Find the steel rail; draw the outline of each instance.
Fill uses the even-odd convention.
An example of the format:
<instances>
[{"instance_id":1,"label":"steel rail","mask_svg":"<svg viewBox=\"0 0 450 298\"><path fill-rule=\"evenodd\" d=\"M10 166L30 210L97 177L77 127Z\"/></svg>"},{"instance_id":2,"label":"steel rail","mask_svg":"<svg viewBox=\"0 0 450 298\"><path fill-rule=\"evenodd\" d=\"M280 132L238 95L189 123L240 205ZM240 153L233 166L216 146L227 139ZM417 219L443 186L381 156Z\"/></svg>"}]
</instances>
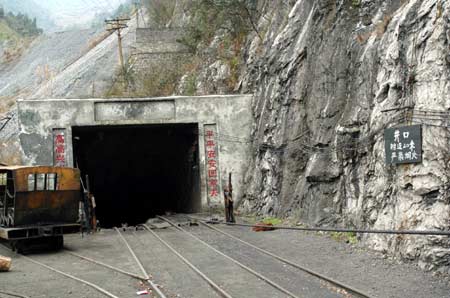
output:
<instances>
[{"instance_id":1,"label":"steel rail","mask_svg":"<svg viewBox=\"0 0 450 298\"><path fill-rule=\"evenodd\" d=\"M166 298L165 294L161 292L161 291L157 286L156 284L152 282L149 275L146 271L142 264L129 244L120 231L116 226L115 228L114 228L126 246L140 269L144 275L146 280L151 287L152 288L153 288L160 298Z\"/></svg>"},{"instance_id":2,"label":"steel rail","mask_svg":"<svg viewBox=\"0 0 450 298\"><path fill-rule=\"evenodd\" d=\"M177 225L170 220L166 218L161 216L157 216L158 218L167 222L173 226L177 229L185 233L190 236L217 253L231 261L240 267L251 273L268 284L280 291L284 293L293 298L300 298L288 290L279 285L263 275L257 272L245 265L236 260L220 251L210 245L193 234L182 228Z\"/></svg>"},{"instance_id":3,"label":"steel rail","mask_svg":"<svg viewBox=\"0 0 450 298\"><path fill-rule=\"evenodd\" d=\"M194 265L185 258L177 251L167 242L164 240L146 225L145 224L141 225L156 238L162 243L178 257L195 272L211 286L221 297L228 298L233 298L233 297L221 288L213 281L209 278Z\"/></svg>"},{"instance_id":4,"label":"steel rail","mask_svg":"<svg viewBox=\"0 0 450 298\"><path fill-rule=\"evenodd\" d=\"M206 223L203 220L199 220L200 223L201 224L217 232L227 236L244 244L253 248L282 262L307 273L320 279L327 281L333 285L345 290L350 293L356 296L366 298L371 298L371 296L358 289L339 281L321 274L310 269L279 256L266 250L254 245L239 238L226 232L221 230ZM197 220L197 219L190 216L186 217L191 218Z\"/></svg>"},{"instance_id":5,"label":"steel rail","mask_svg":"<svg viewBox=\"0 0 450 298\"><path fill-rule=\"evenodd\" d=\"M66 250L66 254L67 253L73 256L95 264L109 269L116 272L120 273L139 280L146 281L146 278L126 271L121 269L107 264L75 253Z\"/></svg>"},{"instance_id":6,"label":"steel rail","mask_svg":"<svg viewBox=\"0 0 450 298\"><path fill-rule=\"evenodd\" d=\"M118 298L118 296L116 296L104 289L92 283L59 270L47 265L33 259L26 256L22 255L22 257L31 262L42 267L71 279L80 282L93 288L106 296L110 297L111 298Z\"/></svg>"},{"instance_id":7,"label":"steel rail","mask_svg":"<svg viewBox=\"0 0 450 298\"><path fill-rule=\"evenodd\" d=\"M413 235L436 236L450 236L450 231L423 230L374 230L356 229L334 228L314 228L298 227L278 226L251 224L232 223L205 221L208 223L216 223L231 226L235 226L254 227L275 229L294 230L306 231L325 232L348 232L352 233L373 234L378 234ZM199 220L198 218L195 219Z\"/></svg>"},{"instance_id":8,"label":"steel rail","mask_svg":"<svg viewBox=\"0 0 450 298\"><path fill-rule=\"evenodd\" d=\"M11 292L0 290L0 294L2 294L8 296L14 297L25 298L30 298L29 296L25 296L17 293Z\"/></svg>"}]
</instances>

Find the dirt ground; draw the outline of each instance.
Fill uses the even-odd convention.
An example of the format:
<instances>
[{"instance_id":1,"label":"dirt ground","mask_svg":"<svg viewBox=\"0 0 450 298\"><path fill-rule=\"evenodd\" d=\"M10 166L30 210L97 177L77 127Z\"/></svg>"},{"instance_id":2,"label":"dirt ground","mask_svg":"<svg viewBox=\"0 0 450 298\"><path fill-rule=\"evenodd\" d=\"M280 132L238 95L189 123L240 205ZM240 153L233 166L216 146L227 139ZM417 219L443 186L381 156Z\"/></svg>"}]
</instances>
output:
<instances>
[{"instance_id":1,"label":"dirt ground","mask_svg":"<svg viewBox=\"0 0 450 298\"><path fill-rule=\"evenodd\" d=\"M365 251L357 246L337 241L327 236L301 232L284 230L261 232L252 232L250 228L215 225L217 227L251 243L318 272L355 287L374 297L450 297L450 284L447 280L422 271L415 266L408 264L398 264L374 253ZM140 281L88 262L69 254L70 251L107 263L138 275L143 275L115 230L103 230L94 235L66 235L65 240L65 250L57 252L47 251L33 252L28 256L47 265L91 282L109 291L118 297L137 297L136 292L145 288ZM123 234L153 280L168 297L220 297L217 293L202 279L152 235L148 231L129 228ZM186 229L215 248L248 266L300 297L350 297L326 283L263 254L243 244L202 226L187 226ZM187 235L172 228L154 230L160 237L171 245L233 297L287 297L287 296ZM0 245L0 254L12 257L14 266L10 272L0 273L0 291L8 291L31 297L106 297L98 291L33 263L22 256L18 255ZM10 297L1 293L0 297ZM140 297L153 297L151 294Z\"/></svg>"}]
</instances>

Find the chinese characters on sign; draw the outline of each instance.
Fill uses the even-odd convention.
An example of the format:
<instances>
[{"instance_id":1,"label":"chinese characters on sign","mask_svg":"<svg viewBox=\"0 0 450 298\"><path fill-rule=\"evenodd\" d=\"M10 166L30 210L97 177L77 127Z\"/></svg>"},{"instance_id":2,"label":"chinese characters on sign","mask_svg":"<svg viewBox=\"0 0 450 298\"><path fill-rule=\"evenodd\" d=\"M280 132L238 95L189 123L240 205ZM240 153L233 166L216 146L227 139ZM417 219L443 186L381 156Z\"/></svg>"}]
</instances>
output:
<instances>
[{"instance_id":1,"label":"chinese characters on sign","mask_svg":"<svg viewBox=\"0 0 450 298\"><path fill-rule=\"evenodd\" d=\"M54 166L59 167L65 167L66 165L66 156L65 135L65 129L57 129L53 130L54 152Z\"/></svg>"},{"instance_id":2,"label":"chinese characters on sign","mask_svg":"<svg viewBox=\"0 0 450 298\"><path fill-rule=\"evenodd\" d=\"M209 199L217 199L219 196L219 176L218 155L217 132L216 125L204 125L204 135L205 149L206 171L206 176L208 196Z\"/></svg>"},{"instance_id":3,"label":"chinese characters on sign","mask_svg":"<svg viewBox=\"0 0 450 298\"><path fill-rule=\"evenodd\" d=\"M397 127L386 129L384 133L385 142L386 164L392 164L420 163L422 160L422 144L421 125L413 125L411 126Z\"/></svg>"}]
</instances>

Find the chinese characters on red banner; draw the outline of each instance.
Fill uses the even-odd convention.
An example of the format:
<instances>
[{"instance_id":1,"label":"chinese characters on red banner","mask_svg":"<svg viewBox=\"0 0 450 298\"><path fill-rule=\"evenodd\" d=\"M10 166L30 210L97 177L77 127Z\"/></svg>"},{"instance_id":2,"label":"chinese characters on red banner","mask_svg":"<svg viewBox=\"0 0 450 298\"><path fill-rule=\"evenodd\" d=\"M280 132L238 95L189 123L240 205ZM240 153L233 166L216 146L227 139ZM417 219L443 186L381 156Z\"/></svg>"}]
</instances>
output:
<instances>
[{"instance_id":1,"label":"chinese characters on red banner","mask_svg":"<svg viewBox=\"0 0 450 298\"><path fill-rule=\"evenodd\" d=\"M215 125L205 125L204 130L205 135L204 135L206 154L205 158L206 160L206 176L208 195L209 198L217 198L219 195L219 176L218 157L217 134Z\"/></svg>"},{"instance_id":2,"label":"chinese characters on red banner","mask_svg":"<svg viewBox=\"0 0 450 298\"><path fill-rule=\"evenodd\" d=\"M64 167L66 166L65 135L65 131L60 129L58 130L54 130L54 166L60 167Z\"/></svg>"}]
</instances>

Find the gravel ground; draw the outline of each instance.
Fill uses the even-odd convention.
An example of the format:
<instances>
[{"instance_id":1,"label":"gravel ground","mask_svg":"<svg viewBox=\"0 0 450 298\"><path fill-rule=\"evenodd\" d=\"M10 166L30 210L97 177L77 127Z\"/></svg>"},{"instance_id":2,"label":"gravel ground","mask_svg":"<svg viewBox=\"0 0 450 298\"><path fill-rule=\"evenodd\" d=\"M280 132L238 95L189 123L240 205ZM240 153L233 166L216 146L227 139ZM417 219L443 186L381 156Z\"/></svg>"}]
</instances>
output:
<instances>
[{"instance_id":1,"label":"gravel ground","mask_svg":"<svg viewBox=\"0 0 450 298\"><path fill-rule=\"evenodd\" d=\"M410 264L399 264L394 261L382 258L379 254L368 252L356 246L336 241L327 236L295 231L281 230L255 233L246 227L217 226L215 226L244 240L325 275L353 286L375 297L412 297L417 298L450 297L450 284L447 279L424 272ZM237 241L202 226L191 226L186 229L226 254L233 257L301 297L350 297L335 288L304 273L269 257ZM142 262L155 283L159 284L169 297L211 298L219 296L204 281L147 231L135 231L128 229L124 235ZM286 297L286 296L228 260L209 249L189 236L172 228L155 230L159 236L172 245L183 255L234 297ZM0 254L13 257L13 271L0 274L0 290L14 292L33 297L105 297L93 289L36 265L0 246ZM142 288L139 281L82 260L69 254L65 251L58 252L38 252L31 254L32 258L92 282L103 287L119 297L136 297L136 292ZM142 275L124 244L114 230L104 230L96 234L83 237L79 235L69 235L65 237L66 249L120 268L138 275ZM186 221L180 217L173 217L174 220Z\"/></svg>"},{"instance_id":2,"label":"gravel ground","mask_svg":"<svg viewBox=\"0 0 450 298\"><path fill-rule=\"evenodd\" d=\"M124 235L143 264L147 272L152 275L157 283L163 286L164 293L171 297L209 298L220 297L216 292L206 285L203 279L195 273L184 263L163 245L163 244L147 231L139 231L135 232L126 232Z\"/></svg>"},{"instance_id":3,"label":"gravel ground","mask_svg":"<svg viewBox=\"0 0 450 298\"><path fill-rule=\"evenodd\" d=\"M10 272L0 272L0 291L13 292L30 297L37 298L45 297L52 298L68 297L93 298L105 297L96 291L75 281L73 281L37 265L31 263L1 246L0 247L0 254L13 258L12 269Z\"/></svg>"},{"instance_id":4,"label":"gravel ground","mask_svg":"<svg viewBox=\"0 0 450 298\"><path fill-rule=\"evenodd\" d=\"M205 227L191 227L186 229L219 250L232 257L242 263L267 277L293 293L303 297L350 297L350 295L342 294L338 293L333 286L293 267L285 264L271 257L261 253L254 249L249 249L249 247L237 241L233 240L226 236L211 230Z\"/></svg>"},{"instance_id":5,"label":"gravel ground","mask_svg":"<svg viewBox=\"0 0 450 298\"><path fill-rule=\"evenodd\" d=\"M169 229L157 231L158 235L176 248L182 255L199 268L202 272L208 276L228 293L234 297L287 297L286 295L266 284L266 283L210 249L186 235L170 227Z\"/></svg>"},{"instance_id":6,"label":"gravel ground","mask_svg":"<svg viewBox=\"0 0 450 298\"><path fill-rule=\"evenodd\" d=\"M313 270L360 289L374 297L386 298L391 297L399 298L404 297L424 298L437 297L450 297L450 284L447 278L435 276L431 273L422 271L416 265L400 263L395 260L386 259L380 254L368 251L360 247L337 241L325 235L288 230L280 230L261 232L254 232L248 227L227 226L221 225L217 227L239 238L299 264L306 266ZM237 242L233 240L226 240L218 236L209 236L214 238L215 245L224 247L223 241ZM212 234L217 232L206 232L202 230L196 233Z\"/></svg>"}]
</instances>

